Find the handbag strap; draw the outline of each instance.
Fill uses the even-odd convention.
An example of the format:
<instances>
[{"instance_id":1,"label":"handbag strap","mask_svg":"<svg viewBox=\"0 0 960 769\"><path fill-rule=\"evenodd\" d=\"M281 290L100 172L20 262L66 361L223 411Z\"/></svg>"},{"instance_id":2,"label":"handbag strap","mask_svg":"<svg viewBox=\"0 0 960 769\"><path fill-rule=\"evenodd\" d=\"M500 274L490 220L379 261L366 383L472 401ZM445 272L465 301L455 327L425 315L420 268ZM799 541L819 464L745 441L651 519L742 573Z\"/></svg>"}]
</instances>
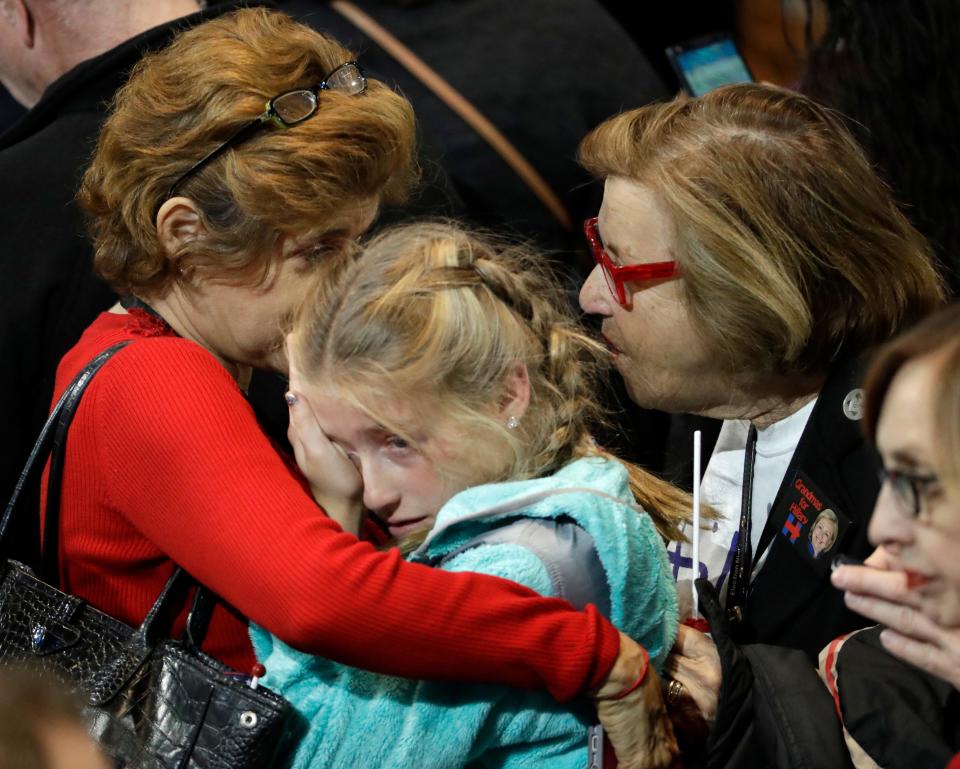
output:
<instances>
[{"instance_id":1,"label":"handbag strap","mask_svg":"<svg viewBox=\"0 0 960 769\"><path fill-rule=\"evenodd\" d=\"M0 522L0 545L3 544L15 512L19 516L36 513L25 513L17 510L17 504L23 490L34 476L42 471L45 461L51 450L60 418L64 413L68 413L67 424L75 411L80 397L92 377L113 354L130 342L125 341L106 349L89 362L77 375L58 400L47 419L20 475L11 497L5 509L3 518Z\"/></svg>"},{"instance_id":2,"label":"handbag strap","mask_svg":"<svg viewBox=\"0 0 960 769\"><path fill-rule=\"evenodd\" d=\"M129 342L124 342L108 349L93 359L75 379L67 389L64 398L59 402L50 418L56 416L56 426L54 430L50 450L50 469L48 477L46 507L41 555L41 572L46 580L54 585L59 585L59 569L58 546L60 504L63 472L66 450L67 432L78 407L81 396L94 375L113 354Z\"/></svg>"},{"instance_id":3,"label":"handbag strap","mask_svg":"<svg viewBox=\"0 0 960 769\"><path fill-rule=\"evenodd\" d=\"M573 226L566 208L550 186L530 163L496 126L439 74L385 28L353 3L346 0L333 0L329 6L348 20L391 55L482 137L501 157L522 180L566 231L573 232Z\"/></svg>"},{"instance_id":4,"label":"handbag strap","mask_svg":"<svg viewBox=\"0 0 960 769\"><path fill-rule=\"evenodd\" d=\"M36 474L41 472L48 454L50 458L43 543L40 567L46 581L54 585L59 585L58 545L60 502L67 433L83 394L91 379L114 354L129 344L130 339L111 346L94 357L76 376L55 404L37 440L21 473L0 525L0 544L4 541L14 516L25 515L22 504L18 506L22 491ZM181 605L186 589L198 583L185 571L177 566L143 620L138 633L142 643L152 646L161 639L172 618L173 609ZM199 648L203 641L217 596L199 585L189 616L186 635L189 641Z\"/></svg>"}]
</instances>

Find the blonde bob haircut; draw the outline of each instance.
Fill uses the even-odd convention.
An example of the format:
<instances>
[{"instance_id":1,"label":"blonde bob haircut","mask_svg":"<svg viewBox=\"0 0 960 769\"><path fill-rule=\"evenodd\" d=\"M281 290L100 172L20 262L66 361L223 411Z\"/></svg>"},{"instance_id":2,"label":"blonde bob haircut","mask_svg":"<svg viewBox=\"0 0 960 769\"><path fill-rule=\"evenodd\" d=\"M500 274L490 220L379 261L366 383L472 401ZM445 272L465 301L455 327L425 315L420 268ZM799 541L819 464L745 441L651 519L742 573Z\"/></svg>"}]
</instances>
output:
<instances>
[{"instance_id":1,"label":"blonde bob haircut","mask_svg":"<svg viewBox=\"0 0 960 769\"><path fill-rule=\"evenodd\" d=\"M436 424L456 425L460 441L470 441L470 468L445 467L437 457L438 468L471 484L539 477L554 472L578 457L604 455L592 439L588 427L602 416L594 393L610 355L578 325L567 297L540 254L514 243L466 231L452 223L409 224L380 234L337 279L318 283L315 296L303 304L290 341L306 380L319 382L416 447L423 446L423 431ZM679 539L679 523L689 518L690 497L640 468L626 464L637 502L648 511L662 536ZM507 401L510 378L519 363L525 364L530 384L530 404L516 429L509 429L497 418L497 405ZM507 448L500 452L484 450L498 446Z\"/></svg>"},{"instance_id":2,"label":"blonde bob haircut","mask_svg":"<svg viewBox=\"0 0 960 769\"><path fill-rule=\"evenodd\" d=\"M800 94L770 86L747 84L722 87L698 98L682 97L619 114L603 123L581 142L580 163L597 178L622 177L653 190L671 219L687 303L695 323L732 371L747 369L766 374L821 374L839 357L855 355L887 339L901 327L925 315L942 301L943 292L927 242L905 219L839 117Z\"/></svg>"},{"instance_id":3,"label":"blonde bob haircut","mask_svg":"<svg viewBox=\"0 0 960 769\"><path fill-rule=\"evenodd\" d=\"M206 235L186 243L176 254L163 252L154 219L172 184L192 165L262 112L267 101L285 91L316 86L335 68L355 57L341 45L276 11L251 8L236 11L182 32L166 49L144 56L115 98L79 193L94 241L96 271L119 291L162 296L174 281L187 277L245 280L268 274L272 249L280 235L300 235L323 230L323 222L371 200L401 201L415 177L415 122L409 103L380 82L369 80L366 92L357 96L331 90L321 91L316 114L288 129L266 127L185 181L178 193L195 201ZM321 234L318 252L337 244L338 232Z\"/></svg>"},{"instance_id":4,"label":"blonde bob haircut","mask_svg":"<svg viewBox=\"0 0 960 769\"><path fill-rule=\"evenodd\" d=\"M930 357L935 366L937 379L933 407L937 429L930 439L933 445L934 468L952 498L960 502L960 304L955 303L924 320L880 349L866 376L864 425L868 438L874 443L884 400L891 384L899 370L910 361Z\"/></svg>"}]
</instances>

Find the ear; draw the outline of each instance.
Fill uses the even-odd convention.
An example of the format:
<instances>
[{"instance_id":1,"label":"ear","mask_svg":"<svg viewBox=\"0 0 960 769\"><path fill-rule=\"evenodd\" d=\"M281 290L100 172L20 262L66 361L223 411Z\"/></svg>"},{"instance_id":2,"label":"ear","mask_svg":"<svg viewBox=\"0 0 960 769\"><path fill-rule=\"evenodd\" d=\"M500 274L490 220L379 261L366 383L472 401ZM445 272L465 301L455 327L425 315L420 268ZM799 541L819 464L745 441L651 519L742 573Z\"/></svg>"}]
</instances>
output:
<instances>
[{"instance_id":1,"label":"ear","mask_svg":"<svg viewBox=\"0 0 960 769\"><path fill-rule=\"evenodd\" d=\"M35 23L33 14L26 4L25 0L1 0L0 5L0 11L4 23L13 27L13 32L20 43L28 49L33 49L35 40Z\"/></svg>"},{"instance_id":2,"label":"ear","mask_svg":"<svg viewBox=\"0 0 960 769\"><path fill-rule=\"evenodd\" d=\"M197 208L193 201L186 197L178 196L169 199L162 204L156 216L156 224L160 242L167 254L174 254L186 243L194 240L201 236L205 231Z\"/></svg>"},{"instance_id":3,"label":"ear","mask_svg":"<svg viewBox=\"0 0 960 769\"><path fill-rule=\"evenodd\" d=\"M24 0L12 0L13 11L16 19L18 33L21 42L27 49L33 49L35 42L35 22L34 15Z\"/></svg>"},{"instance_id":4,"label":"ear","mask_svg":"<svg viewBox=\"0 0 960 769\"><path fill-rule=\"evenodd\" d=\"M288 388L293 391L302 391L301 377L299 369L296 363L294 351L295 345L294 337L296 332L290 332L285 336L283 345L284 353L284 357L287 363L287 372L289 384Z\"/></svg>"},{"instance_id":5,"label":"ear","mask_svg":"<svg viewBox=\"0 0 960 769\"><path fill-rule=\"evenodd\" d=\"M526 364L518 360L505 378L502 398L499 405L498 416L504 422L512 417L521 420L529 405L530 399L530 384L528 370Z\"/></svg>"}]
</instances>

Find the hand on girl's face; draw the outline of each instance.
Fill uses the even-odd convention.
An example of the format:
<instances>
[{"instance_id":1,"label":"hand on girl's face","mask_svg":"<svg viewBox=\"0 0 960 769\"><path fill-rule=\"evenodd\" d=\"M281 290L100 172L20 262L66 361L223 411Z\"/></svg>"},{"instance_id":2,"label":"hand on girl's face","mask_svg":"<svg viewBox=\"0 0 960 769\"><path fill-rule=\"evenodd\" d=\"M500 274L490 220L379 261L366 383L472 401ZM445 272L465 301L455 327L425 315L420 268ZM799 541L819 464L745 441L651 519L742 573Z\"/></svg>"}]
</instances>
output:
<instances>
[{"instance_id":1,"label":"hand on girl's face","mask_svg":"<svg viewBox=\"0 0 960 769\"><path fill-rule=\"evenodd\" d=\"M361 476L354 464L341 447L330 440L321 427L310 405L302 395L292 391L287 394L290 418L287 436L294 450L296 461L309 483L314 498L330 517L337 521L345 531L358 535L363 513L363 484Z\"/></svg>"}]
</instances>

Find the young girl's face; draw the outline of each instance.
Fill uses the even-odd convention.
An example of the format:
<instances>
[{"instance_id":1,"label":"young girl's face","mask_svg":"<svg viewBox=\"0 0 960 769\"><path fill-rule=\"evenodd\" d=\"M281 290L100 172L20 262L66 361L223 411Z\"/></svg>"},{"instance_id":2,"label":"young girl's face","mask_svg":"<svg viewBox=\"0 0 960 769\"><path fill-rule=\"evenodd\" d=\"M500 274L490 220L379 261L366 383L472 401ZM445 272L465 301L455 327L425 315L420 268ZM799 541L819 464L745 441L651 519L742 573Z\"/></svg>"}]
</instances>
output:
<instances>
[{"instance_id":1,"label":"young girl's face","mask_svg":"<svg viewBox=\"0 0 960 769\"><path fill-rule=\"evenodd\" d=\"M441 507L454 495L471 485L463 474L440 473L438 464L448 467L463 466L464 452L460 442L442 437L450 434L437 424L424 425L423 433L415 436L418 448L414 447L349 402L333 393L315 390L308 393L308 400L321 427L331 441L341 447L362 475L364 505L384 521L394 537L399 538L414 532L431 528Z\"/></svg>"}]
</instances>

